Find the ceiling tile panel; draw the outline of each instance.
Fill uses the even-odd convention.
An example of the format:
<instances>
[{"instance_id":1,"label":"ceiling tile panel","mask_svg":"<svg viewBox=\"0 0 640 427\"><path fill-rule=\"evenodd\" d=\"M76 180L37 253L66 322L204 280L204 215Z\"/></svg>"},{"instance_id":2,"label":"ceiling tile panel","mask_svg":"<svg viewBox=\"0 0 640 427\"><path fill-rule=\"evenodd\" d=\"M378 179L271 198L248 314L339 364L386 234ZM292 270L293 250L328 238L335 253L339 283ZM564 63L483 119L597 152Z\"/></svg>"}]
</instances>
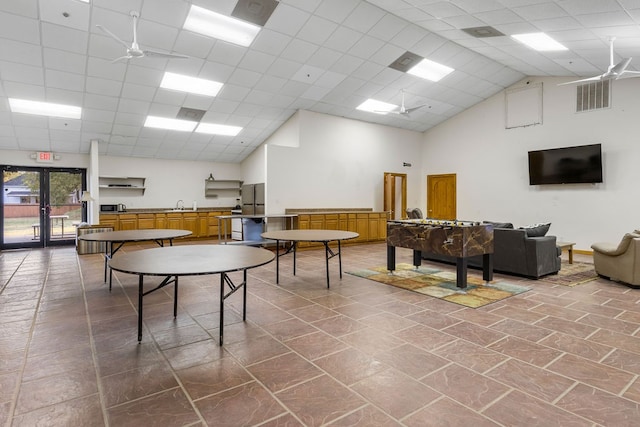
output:
<instances>
[{"instance_id":1,"label":"ceiling tile panel","mask_svg":"<svg viewBox=\"0 0 640 427\"><path fill-rule=\"evenodd\" d=\"M83 54L87 54L87 49L89 37L89 33L78 30L44 22L41 24L42 34L43 46Z\"/></svg>"},{"instance_id":2,"label":"ceiling tile panel","mask_svg":"<svg viewBox=\"0 0 640 427\"><path fill-rule=\"evenodd\" d=\"M93 77L86 77L86 90L88 93L102 95L119 95L121 92L123 84L115 80L104 79Z\"/></svg>"},{"instance_id":3,"label":"ceiling tile panel","mask_svg":"<svg viewBox=\"0 0 640 427\"><path fill-rule=\"evenodd\" d=\"M318 49L318 45L302 40L298 40L297 39L289 43L286 48L284 48L281 54L281 58L292 60L292 61L303 62L307 61L314 53Z\"/></svg>"},{"instance_id":4,"label":"ceiling tile panel","mask_svg":"<svg viewBox=\"0 0 640 427\"><path fill-rule=\"evenodd\" d=\"M617 36L615 58L640 56L640 3L636 0L367 0L282 0L250 47L243 47L181 29L191 2L172 0L94 0L88 4L72 0L27 0L0 3L0 112L0 147L35 149L54 148L61 152L88 152L90 139L101 139L99 150L102 154L224 162L240 162L300 108L422 132L530 75L573 76L592 75L608 66L608 36ZM219 137L141 127L147 114L174 118L182 106L205 110L203 120L245 127L238 137ZM7 112L7 96L55 101L83 107L83 119L75 122ZM391 69L387 66L406 50L456 68L456 72L436 83ZM217 97L208 97L158 88L165 71L215 80L224 84ZM403 89L412 103L429 103L429 107L416 111L411 117L383 116L354 110L367 97L398 103ZM189 55L185 60L146 57L111 63L126 53L133 36L132 9L140 12L138 41L142 47ZM507 35L544 30L568 47L570 51L539 53L523 46ZM199 0L196 4L227 15L235 8L237 0ZM460 29L468 27L490 25L508 36L475 38ZM124 40L125 47L95 26L100 24Z\"/></svg>"},{"instance_id":5,"label":"ceiling tile panel","mask_svg":"<svg viewBox=\"0 0 640 427\"><path fill-rule=\"evenodd\" d=\"M0 45L0 57L3 61L12 62L35 66L42 66L42 49L40 46L28 43L25 43L6 39Z\"/></svg>"},{"instance_id":6,"label":"ceiling tile panel","mask_svg":"<svg viewBox=\"0 0 640 427\"><path fill-rule=\"evenodd\" d=\"M46 71L45 80L45 84L47 87L71 90L81 92L85 87L85 79L84 75L69 73L50 69Z\"/></svg>"},{"instance_id":7,"label":"ceiling tile panel","mask_svg":"<svg viewBox=\"0 0 640 427\"><path fill-rule=\"evenodd\" d=\"M57 70L80 74L85 74L86 65L87 59L86 55L78 54L49 48L45 48L43 51L44 63L45 67Z\"/></svg>"},{"instance_id":8,"label":"ceiling tile panel","mask_svg":"<svg viewBox=\"0 0 640 427\"><path fill-rule=\"evenodd\" d=\"M587 14L591 14L620 11L621 7L617 0L562 0L560 3L562 7L569 13L577 16Z\"/></svg>"},{"instance_id":9,"label":"ceiling tile panel","mask_svg":"<svg viewBox=\"0 0 640 427\"><path fill-rule=\"evenodd\" d=\"M37 67L2 61L0 61L0 71L3 81L40 85L44 85L44 75L42 67Z\"/></svg>"},{"instance_id":10,"label":"ceiling tile panel","mask_svg":"<svg viewBox=\"0 0 640 427\"><path fill-rule=\"evenodd\" d=\"M294 40L292 37L276 31L271 30L267 28L263 28L258 34L256 38L252 44L252 48L257 51L267 53L273 55L280 55L285 48Z\"/></svg>"},{"instance_id":11,"label":"ceiling tile panel","mask_svg":"<svg viewBox=\"0 0 640 427\"><path fill-rule=\"evenodd\" d=\"M0 2L0 11L10 12L11 14L22 15L22 16L37 19L38 11L38 0L23 0L21 1L12 1Z\"/></svg>"},{"instance_id":12,"label":"ceiling tile panel","mask_svg":"<svg viewBox=\"0 0 640 427\"><path fill-rule=\"evenodd\" d=\"M280 3L271 16L264 27L291 36L296 36L299 31L306 25L307 21L312 15L300 9L286 4Z\"/></svg>"},{"instance_id":13,"label":"ceiling tile panel","mask_svg":"<svg viewBox=\"0 0 640 427\"><path fill-rule=\"evenodd\" d=\"M18 145L20 150L29 151L52 151L51 144L47 136L39 139L18 137L17 139Z\"/></svg>"},{"instance_id":14,"label":"ceiling tile panel","mask_svg":"<svg viewBox=\"0 0 640 427\"><path fill-rule=\"evenodd\" d=\"M9 13L0 12L0 38L23 42L38 45L40 44L40 32L38 20L25 17Z\"/></svg>"},{"instance_id":15,"label":"ceiling tile panel","mask_svg":"<svg viewBox=\"0 0 640 427\"><path fill-rule=\"evenodd\" d=\"M303 28L298 32L297 37L301 39L317 45L323 44L337 28L337 24L326 19L314 16L311 16Z\"/></svg>"},{"instance_id":16,"label":"ceiling tile panel","mask_svg":"<svg viewBox=\"0 0 640 427\"><path fill-rule=\"evenodd\" d=\"M84 31L88 30L90 11L90 4L78 1L62 0L39 0L40 20Z\"/></svg>"},{"instance_id":17,"label":"ceiling tile panel","mask_svg":"<svg viewBox=\"0 0 640 427\"><path fill-rule=\"evenodd\" d=\"M354 10L343 23L347 27L355 30L361 33L366 33L382 19L385 13L382 9L364 2L360 2Z\"/></svg>"}]
</instances>

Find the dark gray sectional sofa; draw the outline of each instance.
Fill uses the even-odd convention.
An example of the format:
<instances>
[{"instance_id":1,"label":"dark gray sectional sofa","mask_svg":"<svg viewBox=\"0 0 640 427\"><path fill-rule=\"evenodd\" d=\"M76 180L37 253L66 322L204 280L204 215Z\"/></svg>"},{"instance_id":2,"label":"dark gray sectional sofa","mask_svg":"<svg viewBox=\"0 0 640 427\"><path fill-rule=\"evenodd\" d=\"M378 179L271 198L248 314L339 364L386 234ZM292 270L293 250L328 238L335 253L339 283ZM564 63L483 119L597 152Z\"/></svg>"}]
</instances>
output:
<instances>
[{"instance_id":1,"label":"dark gray sectional sofa","mask_svg":"<svg viewBox=\"0 0 640 427\"><path fill-rule=\"evenodd\" d=\"M494 227L494 242L493 271L510 274L536 279L549 274L557 274L561 267L561 250L556 247L556 236L529 237L526 229L514 229L511 223L493 223ZM454 258L423 252L421 257L426 260L455 263ZM469 258L468 265L472 267L482 268L482 256Z\"/></svg>"}]
</instances>

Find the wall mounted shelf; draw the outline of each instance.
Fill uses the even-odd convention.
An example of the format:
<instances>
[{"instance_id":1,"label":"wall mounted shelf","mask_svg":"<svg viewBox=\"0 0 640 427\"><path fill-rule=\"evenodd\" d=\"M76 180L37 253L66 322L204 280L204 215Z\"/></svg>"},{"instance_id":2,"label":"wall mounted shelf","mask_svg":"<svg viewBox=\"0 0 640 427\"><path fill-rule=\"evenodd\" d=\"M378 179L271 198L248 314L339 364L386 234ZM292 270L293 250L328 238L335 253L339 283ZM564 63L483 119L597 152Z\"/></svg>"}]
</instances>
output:
<instances>
[{"instance_id":1,"label":"wall mounted shelf","mask_svg":"<svg viewBox=\"0 0 640 427\"><path fill-rule=\"evenodd\" d=\"M205 198L215 198L220 196L229 197L238 197L241 195L241 191L242 181L236 180L205 180Z\"/></svg>"},{"instance_id":2,"label":"wall mounted shelf","mask_svg":"<svg viewBox=\"0 0 640 427\"><path fill-rule=\"evenodd\" d=\"M143 194L145 190L145 184L146 178L140 177L130 177L108 176L98 176L100 191L105 190L112 191L110 190L129 191L138 191Z\"/></svg>"}]
</instances>

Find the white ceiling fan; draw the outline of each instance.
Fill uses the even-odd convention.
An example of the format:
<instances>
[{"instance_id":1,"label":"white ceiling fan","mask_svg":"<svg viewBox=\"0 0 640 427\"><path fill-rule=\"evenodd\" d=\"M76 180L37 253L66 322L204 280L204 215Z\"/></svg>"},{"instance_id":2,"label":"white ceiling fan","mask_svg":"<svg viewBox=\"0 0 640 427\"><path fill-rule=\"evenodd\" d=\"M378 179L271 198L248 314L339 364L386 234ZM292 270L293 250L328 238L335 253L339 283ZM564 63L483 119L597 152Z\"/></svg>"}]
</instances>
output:
<instances>
[{"instance_id":1,"label":"white ceiling fan","mask_svg":"<svg viewBox=\"0 0 640 427\"><path fill-rule=\"evenodd\" d=\"M405 94L403 89L401 92L402 93L401 104L400 108L398 110L386 111L385 110L384 113L391 114L396 114L405 116L409 116L410 113L416 110L426 106L426 104L409 108L405 108ZM379 111L382 113L384 111Z\"/></svg>"},{"instance_id":2,"label":"white ceiling fan","mask_svg":"<svg viewBox=\"0 0 640 427\"><path fill-rule=\"evenodd\" d=\"M147 49L143 51L138 44L137 39L137 27L139 15L138 11L130 11L130 15L133 19L133 42L129 45L109 30L101 25L96 25L99 29L124 46L125 46L127 54L112 61L114 63L123 60L127 60L136 58L149 57L167 58L174 59L188 59L188 56L161 52Z\"/></svg>"},{"instance_id":3,"label":"white ceiling fan","mask_svg":"<svg viewBox=\"0 0 640 427\"><path fill-rule=\"evenodd\" d=\"M610 37L610 64L606 72L600 75L588 78L568 82L559 84L560 85L583 83L595 81L615 80L622 78L640 77L640 72L636 71L626 70L631 61L632 58L624 58L616 64L614 64L614 43L615 37Z\"/></svg>"}]
</instances>

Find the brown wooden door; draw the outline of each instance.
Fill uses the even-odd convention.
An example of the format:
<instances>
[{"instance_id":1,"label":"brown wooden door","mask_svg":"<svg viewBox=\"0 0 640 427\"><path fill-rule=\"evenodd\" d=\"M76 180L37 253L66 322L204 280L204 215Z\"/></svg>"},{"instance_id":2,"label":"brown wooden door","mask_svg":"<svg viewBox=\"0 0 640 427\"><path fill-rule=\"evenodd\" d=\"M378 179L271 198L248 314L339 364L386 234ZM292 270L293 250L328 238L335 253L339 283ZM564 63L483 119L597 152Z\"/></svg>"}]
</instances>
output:
<instances>
[{"instance_id":1,"label":"brown wooden door","mask_svg":"<svg viewBox=\"0 0 640 427\"><path fill-rule=\"evenodd\" d=\"M456 174L443 174L439 175L427 175L427 217L435 219L452 220L457 219L456 196Z\"/></svg>"},{"instance_id":2,"label":"brown wooden door","mask_svg":"<svg viewBox=\"0 0 640 427\"><path fill-rule=\"evenodd\" d=\"M407 174L384 172L384 198L383 203L385 212L387 212L390 219L401 219L406 218L407 200ZM400 193L399 195L396 189L399 182L400 186ZM398 206L398 201L400 201L400 206ZM400 212L397 211L399 207Z\"/></svg>"}]
</instances>

